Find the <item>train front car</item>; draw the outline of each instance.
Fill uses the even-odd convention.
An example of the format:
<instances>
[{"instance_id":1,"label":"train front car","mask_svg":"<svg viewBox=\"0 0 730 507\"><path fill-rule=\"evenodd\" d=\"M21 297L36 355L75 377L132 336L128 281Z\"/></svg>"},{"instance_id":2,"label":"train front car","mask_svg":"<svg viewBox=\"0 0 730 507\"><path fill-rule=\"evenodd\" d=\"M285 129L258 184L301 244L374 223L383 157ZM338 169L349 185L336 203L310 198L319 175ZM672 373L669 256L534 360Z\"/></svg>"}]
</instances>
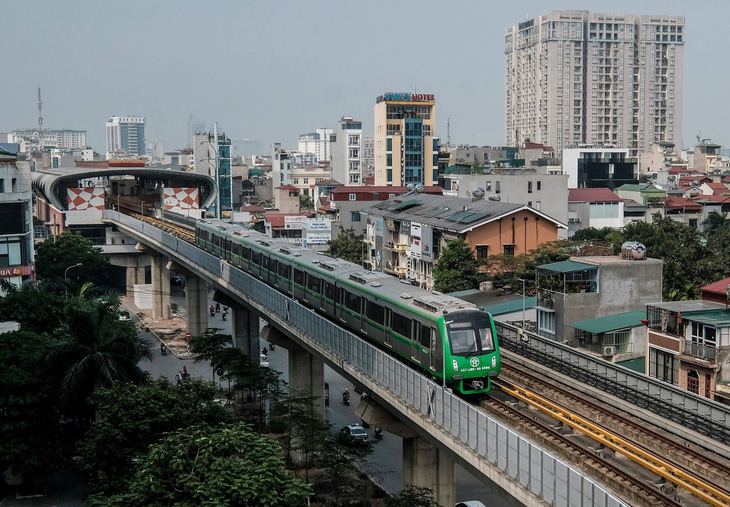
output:
<instances>
[{"instance_id":1,"label":"train front car","mask_svg":"<svg viewBox=\"0 0 730 507\"><path fill-rule=\"evenodd\" d=\"M486 312L475 310L449 312L443 316L444 321L445 335L442 329L442 336L448 337L444 346L446 357L446 381L463 394L475 394L489 392L491 385L491 379L498 376L501 366L498 342L495 328L491 315Z\"/></svg>"}]
</instances>

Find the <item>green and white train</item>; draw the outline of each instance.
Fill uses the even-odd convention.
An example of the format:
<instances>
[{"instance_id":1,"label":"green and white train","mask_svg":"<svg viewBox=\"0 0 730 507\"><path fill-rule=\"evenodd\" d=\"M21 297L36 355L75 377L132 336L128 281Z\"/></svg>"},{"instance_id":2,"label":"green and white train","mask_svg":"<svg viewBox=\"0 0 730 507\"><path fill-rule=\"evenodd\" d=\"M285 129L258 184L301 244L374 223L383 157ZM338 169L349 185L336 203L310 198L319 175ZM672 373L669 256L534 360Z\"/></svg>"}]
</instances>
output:
<instances>
[{"instance_id":1,"label":"green and white train","mask_svg":"<svg viewBox=\"0 0 730 507\"><path fill-rule=\"evenodd\" d=\"M366 271L359 265L326 256L221 220L197 221L196 230L196 245L201 248L293 298L361 336L377 344L383 349L408 361L419 369L464 394L489 392L491 381L500 372L500 355L494 323L491 315L476 308L473 304L436 292L430 292L411 285L405 285L396 278L383 273Z\"/></svg>"}]
</instances>

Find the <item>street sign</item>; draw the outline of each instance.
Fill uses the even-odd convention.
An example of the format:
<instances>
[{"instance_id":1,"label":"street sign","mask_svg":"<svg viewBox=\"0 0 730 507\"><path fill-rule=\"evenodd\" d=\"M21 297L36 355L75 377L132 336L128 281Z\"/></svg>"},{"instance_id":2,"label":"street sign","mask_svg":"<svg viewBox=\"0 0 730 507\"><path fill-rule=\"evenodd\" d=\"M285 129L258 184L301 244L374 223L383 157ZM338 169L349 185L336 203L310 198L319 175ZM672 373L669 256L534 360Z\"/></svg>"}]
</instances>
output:
<instances>
[{"instance_id":1,"label":"street sign","mask_svg":"<svg viewBox=\"0 0 730 507\"><path fill-rule=\"evenodd\" d=\"M193 335L189 332L188 331L185 335L186 340L187 339L190 339L192 336Z\"/></svg>"}]
</instances>

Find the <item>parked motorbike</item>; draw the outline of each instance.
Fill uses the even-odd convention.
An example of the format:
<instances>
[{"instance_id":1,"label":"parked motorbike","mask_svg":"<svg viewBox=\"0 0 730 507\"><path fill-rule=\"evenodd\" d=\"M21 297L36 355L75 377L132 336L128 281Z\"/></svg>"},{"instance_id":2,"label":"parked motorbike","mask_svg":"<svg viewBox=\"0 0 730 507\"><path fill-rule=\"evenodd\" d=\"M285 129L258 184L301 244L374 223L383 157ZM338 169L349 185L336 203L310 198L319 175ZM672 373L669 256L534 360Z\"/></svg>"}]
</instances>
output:
<instances>
[{"instance_id":1,"label":"parked motorbike","mask_svg":"<svg viewBox=\"0 0 730 507\"><path fill-rule=\"evenodd\" d=\"M350 394L348 390L346 389L345 389L342 394L343 398L343 404L345 405L349 405L350 403Z\"/></svg>"},{"instance_id":2,"label":"parked motorbike","mask_svg":"<svg viewBox=\"0 0 730 507\"><path fill-rule=\"evenodd\" d=\"M374 434L376 440L381 440L383 437L383 432L381 428L375 427Z\"/></svg>"}]
</instances>

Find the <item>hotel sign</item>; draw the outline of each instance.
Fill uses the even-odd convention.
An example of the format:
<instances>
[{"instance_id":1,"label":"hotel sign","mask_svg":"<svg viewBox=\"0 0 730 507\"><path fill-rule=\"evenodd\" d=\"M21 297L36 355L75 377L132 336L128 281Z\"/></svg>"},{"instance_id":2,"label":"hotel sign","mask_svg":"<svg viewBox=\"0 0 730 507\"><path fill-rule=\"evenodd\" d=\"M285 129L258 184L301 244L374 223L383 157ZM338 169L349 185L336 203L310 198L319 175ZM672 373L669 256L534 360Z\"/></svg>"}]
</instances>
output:
<instances>
[{"instance_id":1,"label":"hotel sign","mask_svg":"<svg viewBox=\"0 0 730 507\"><path fill-rule=\"evenodd\" d=\"M376 98L376 104L385 101L409 101L416 102L435 101L435 94L421 94L402 92L388 92Z\"/></svg>"}]
</instances>

